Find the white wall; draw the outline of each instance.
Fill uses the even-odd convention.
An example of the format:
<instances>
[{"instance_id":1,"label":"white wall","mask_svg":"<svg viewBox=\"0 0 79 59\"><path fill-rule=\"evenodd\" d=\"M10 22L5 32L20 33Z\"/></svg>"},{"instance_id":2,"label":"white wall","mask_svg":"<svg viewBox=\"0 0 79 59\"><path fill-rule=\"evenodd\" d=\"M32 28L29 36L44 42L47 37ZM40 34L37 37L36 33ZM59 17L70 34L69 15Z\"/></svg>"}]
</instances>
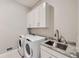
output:
<instances>
[{"instance_id":1,"label":"white wall","mask_svg":"<svg viewBox=\"0 0 79 59\"><path fill-rule=\"evenodd\" d=\"M55 29L59 29L59 30L63 36L64 36L67 41L72 41L76 42L77 36L77 0L43 0L50 4L54 7L54 31ZM35 29L35 30L32 31L38 32L39 31Z\"/></svg>"},{"instance_id":2,"label":"white wall","mask_svg":"<svg viewBox=\"0 0 79 59\"><path fill-rule=\"evenodd\" d=\"M78 9L77 8L78 12L77 14L78 16L78 30L77 41L76 40L77 46L76 47L78 54L79 52L79 0L77 0L78 7L77 5Z\"/></svg>"},{"instance_id":3,"label":"white wall","mask_svg":"<svg viewBox=\"0 0 79 59\"><path fill-rule=\"evenodd\" d=\"M44 0L46 1L54 7L55 14L54 15L54 29L59 29L63 35L66 39L66 40L71 41L76 41L77 37L77 0Z\"/></svg>"},{"instance_id":4,"label":"white wall","mask_svg":"<svg viewBox=\"0 0 79 59\"><path fill-rule=\"evenodd\" d=\"M26 14L28 10L24 7L16 3L15 0L0 0L0 52L4 52L3 51L2 49L6 49L8 47L15 47L16 49L17 45L16 41L17 43L17 39L18 35L27 33L26 30L27 32L26 27Z\"/></svg>"},{"instance_id":5,"label":"white wall","mask_svg":"<svg viewBox=\"0 0 79 59\"><path fill-rule=\"evenodd\" d=\"M67 40L72 41L76 41L77 37L77 4L76 0L62 0L58 1L53 1L58 3L55 4L56 8L55 6L55 23L54 26L55 24L55 29L58 28L62 33Z\"/></svg>"}]
</instances>

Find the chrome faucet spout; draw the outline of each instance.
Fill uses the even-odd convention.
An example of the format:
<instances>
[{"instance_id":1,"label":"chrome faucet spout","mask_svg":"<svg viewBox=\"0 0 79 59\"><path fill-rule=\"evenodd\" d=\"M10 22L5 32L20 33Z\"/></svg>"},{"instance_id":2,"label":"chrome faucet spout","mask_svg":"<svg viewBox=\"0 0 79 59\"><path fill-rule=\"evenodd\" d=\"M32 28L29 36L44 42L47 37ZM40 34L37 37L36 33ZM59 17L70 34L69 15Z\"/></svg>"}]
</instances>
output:
<instances>
[{"instance_id":1,"label":"chrome faucet spout","mask_svg":"<svg viewBox=\"0 0 79 59\"><path fill-rule=\"evenodd\" d=\"M56 29L55 37L57 37L58 42L60 40L59 35L59 31L60 30Z\"/></svg>"},{"instance_id":2,"label":"chrome faucet spout","mask_svg":"<svg viewBox=\"0 0 79 59\"><path fill-rule=\"evenodd\" d=\"M67 42L63 36L61 35L60 34L58 29L56 29L56 31L55 36L58 42L65 42L63 43L67 44Z\"/></svg>"}]
</instances>

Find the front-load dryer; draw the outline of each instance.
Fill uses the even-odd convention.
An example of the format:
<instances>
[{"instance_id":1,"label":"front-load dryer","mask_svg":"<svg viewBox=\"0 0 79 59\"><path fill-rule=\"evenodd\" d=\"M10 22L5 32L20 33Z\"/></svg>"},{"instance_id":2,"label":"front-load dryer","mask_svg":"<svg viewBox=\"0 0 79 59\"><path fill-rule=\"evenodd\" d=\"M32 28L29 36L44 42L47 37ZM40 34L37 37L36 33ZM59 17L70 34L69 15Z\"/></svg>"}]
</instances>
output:
<instances>
[{"instance_id":1,"label":"front-load dryer","mask_svg":"<svg viewBox=\"0 0 79 59\"><path fill-rule=\"evenodd\" d=\"M29 58L39 58L40 56L40 42L44 41L45 39L45 37L37 36L30 35L26 35L26 39L24 43L24 57Z\"/></svg>"}]
</instances>

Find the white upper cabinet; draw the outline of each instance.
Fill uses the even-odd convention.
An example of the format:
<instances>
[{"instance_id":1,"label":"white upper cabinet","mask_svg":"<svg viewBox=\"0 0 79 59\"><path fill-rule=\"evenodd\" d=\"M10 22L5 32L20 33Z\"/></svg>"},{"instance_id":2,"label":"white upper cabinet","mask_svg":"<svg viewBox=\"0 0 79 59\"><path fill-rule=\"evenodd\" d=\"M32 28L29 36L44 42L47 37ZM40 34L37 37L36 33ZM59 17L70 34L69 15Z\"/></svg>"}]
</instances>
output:
<instances>
[{"instance_id":1,"label":"white upper cabinet","mask_svg":"<svg viewBox=\"0 0 79 59\"><path fill-rule=\"evenodd\" d=\"M48 4L44 2L44 3L41 4L35 8L30 12L27 14L27 27L30 28L43 28L47 27L47 22L48 24L47 20L53 20L53 7Z\"/></svg>"}]
</instances>

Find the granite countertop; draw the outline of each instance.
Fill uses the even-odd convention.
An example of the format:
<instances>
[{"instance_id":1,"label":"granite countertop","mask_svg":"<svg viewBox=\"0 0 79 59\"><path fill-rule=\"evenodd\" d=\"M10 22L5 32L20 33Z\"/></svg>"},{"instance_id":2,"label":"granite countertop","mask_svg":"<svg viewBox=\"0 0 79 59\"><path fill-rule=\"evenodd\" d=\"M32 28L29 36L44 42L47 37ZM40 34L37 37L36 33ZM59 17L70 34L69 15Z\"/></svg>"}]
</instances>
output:
<instances>
[{"instance_id":1,"label":"granite countertop","mask_svg":"<svg viewBox=\"0 0 79 59\"><path fill-rule=\"evenodd\" d=\"M76 54L71 53L64 50L62 50L58 48L45 44L45 43L47 40L45 42L41 42L41 46L42 45L48 48L60 53L67 56L71 58L77 58ZM71 46L74 47L76 46ZM75 52L74 50L73 52Z\"/></svg>"}]
</instances>

